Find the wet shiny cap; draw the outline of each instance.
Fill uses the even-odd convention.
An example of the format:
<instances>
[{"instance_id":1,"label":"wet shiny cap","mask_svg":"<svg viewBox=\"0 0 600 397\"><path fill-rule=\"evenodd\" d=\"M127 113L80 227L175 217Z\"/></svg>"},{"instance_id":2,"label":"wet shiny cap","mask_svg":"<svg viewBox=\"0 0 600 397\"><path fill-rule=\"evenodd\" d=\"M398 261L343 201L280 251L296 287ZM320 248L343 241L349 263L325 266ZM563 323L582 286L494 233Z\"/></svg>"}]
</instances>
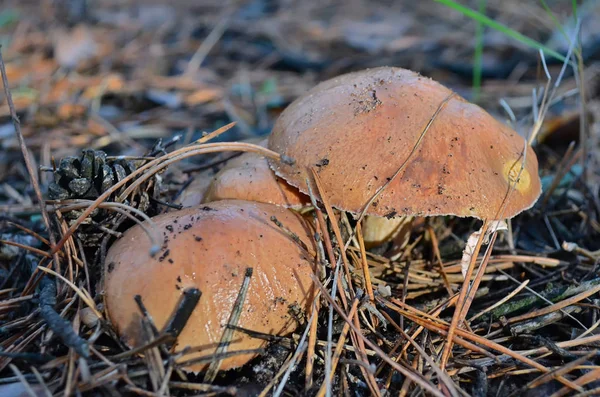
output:
<instances>
[{"instance_id":1,"label":"wet shiny cap","mask_svg":"<svg viewBox=\"0 0 600 397\"><path fill-rule=\"evenodd\" d=\"M134 298L138 294L159 330L166 326L184 291L196 288L203 294L177 339L176 353L188 346L205 348L180 358L179 362L202 356L211 356L220 341L245 278L246 268L252 268L253 272L242 308L238 326L255 331L275 335L284 335L293 331L298 323L292 312L301 317L313 298L314 287L312 281L314 247L311 228L300 216L287 209L269 204L231 200L225 200L194 208L190 208L157 216L153 220L163 234L164 243L160 252L153 258L148 255L151 242L140 226L133 227L111 246L107 254L104 271L105 302L109 319L124 342L133 348L144 344L140 312ZM266 341L235 331L227 352L266 347ZM229 369L241 366L257 355L250 353L229 357L223 361L221 369ZM186 364L186 370L197 372L206 369L207 363Z\"/></svg>"}]
</instances>

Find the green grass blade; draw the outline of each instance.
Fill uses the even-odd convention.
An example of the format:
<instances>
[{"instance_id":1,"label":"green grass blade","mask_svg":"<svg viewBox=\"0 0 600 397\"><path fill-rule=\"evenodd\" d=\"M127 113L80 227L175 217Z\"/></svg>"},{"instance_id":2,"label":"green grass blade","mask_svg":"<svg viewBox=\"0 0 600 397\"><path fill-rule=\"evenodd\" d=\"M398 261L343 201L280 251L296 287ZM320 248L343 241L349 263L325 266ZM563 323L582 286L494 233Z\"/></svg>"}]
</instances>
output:
<instances>
[{"instance_id":1,"label":"green grass blade","mask_svg":"<svg viewBox=\"0 0 600 397\"><path fill-rule=\"evenodd\" d=\"M476 32L476 44L474 54L474 60L472 90L473 101L476 102L478 101L481 89L482 73L483 46L484 32L484 25L479 21L477 21ZM479 13L484 15L486 6L486 0L479 0Z\"/></svg>"},{"instance_id":2,"label":"green grass blade","mask_svg":"<svg viewBox=\"0 0 600 397\"><path fill-rule=\"evenodd\" d=\"M568 41L570 40L567 34L562 26L550 8L547 4L545 0L539 0L547 14L552 21L556 27L567 40Z\"/></svg>"},{"instance_id":3,"label":"green grass blade","mask_svg":"<svg viewBox=\"0 0 600 397\"><path fill-rule=\"evenodd\" d=\"M555 26L563 36L566 40L570 46L571 39L566 32L550 8L547 4L545 0L539 0L545 10L550 19L552 20ZM574 0L573 7L573 13L575 20L577 19L576 14L577 16L577 5L575 0ZM574 51L577 56L581 55L579 48L574 48Z\"/></svg>"},{"instance_id":4,"label":"green grass blade","mask_svg":"<svg viewBox=\"0 0 600 397\"><path fill-rule=\"evenodd\" d=\"M466 16L479 22L486 26L501 32L507 36L512 38L531 48L540 49L547 55L564 62L565 60L564 56L536 41L478 12L469 8L459 4L453 0L435 0L435 1L461 13Z\"/></svg>"}]
</instances>

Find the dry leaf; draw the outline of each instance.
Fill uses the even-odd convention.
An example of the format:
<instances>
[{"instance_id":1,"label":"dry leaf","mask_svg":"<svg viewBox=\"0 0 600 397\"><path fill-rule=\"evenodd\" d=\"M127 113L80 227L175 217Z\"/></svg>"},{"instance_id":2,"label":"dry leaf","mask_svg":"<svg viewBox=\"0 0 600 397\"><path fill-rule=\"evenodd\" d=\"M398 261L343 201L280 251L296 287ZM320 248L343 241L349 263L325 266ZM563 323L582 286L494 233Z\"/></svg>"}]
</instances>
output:
<instances>
[{"instance_id":1,"label":"dry leaf","mask_svg":"<svg viewBox=\"0 0 600 397\"><path fill-rule=\"evenodd\" d=\"M467 272L472 257L478 241L482 233L482 229L479 230L471 234L467 241L461 260L460 264L461 268L461 272L464 278ZM492 221L489 226L484 237L483 244L488 244L490 236L494 232L504 230L508 230L508 227L505 221Z\"/></svg>"}]
</instances>

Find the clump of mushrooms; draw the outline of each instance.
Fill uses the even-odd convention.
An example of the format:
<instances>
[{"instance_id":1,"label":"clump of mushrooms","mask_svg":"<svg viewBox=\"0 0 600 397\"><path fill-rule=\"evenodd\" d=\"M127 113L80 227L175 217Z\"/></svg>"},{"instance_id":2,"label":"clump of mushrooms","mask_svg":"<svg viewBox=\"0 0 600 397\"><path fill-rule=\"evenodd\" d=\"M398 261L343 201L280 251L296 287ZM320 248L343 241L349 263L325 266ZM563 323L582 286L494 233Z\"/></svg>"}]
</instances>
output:
<instances>
[{"instance_id":1,"label":"clump of mushrooms","mask_svg":"<svg viewBox=\"0 0 600 397\"><path fill-rule=\"evenodd\" d=\"M186 288L195 286L205 295L178 337L179 346L202 345L206 349L185 358L211 354L220 340L240 289L245 267L252 267L259 283L251 283L238 325L259 332L282 334L294 330L295 322L288 312L291 303L304 309L312 298L312 230L299 214L273 204L298 208L308 203L309 184L314 184L313 171L320 180L320 190L315 184L310 188L320 201L325 194L332 206L361 218L366 215L381 218L447 215L493 220L511 218L534 204L541 192L535 153L514 130L496 120L481 108L468 102L437 82L405 69L385 67L348 74L323 82L295 101L281 114L268 140L268 148L294 160L286 163L268 160L255 154L243 154L219 173L208 189L205 201L218 200L205 207L192 208L159 216L153 219L165 232L165 246L155 259L139 254L139 248L148 250L149 244L140 227L134 227L110 248L106 261L106 302L109 316L127 343L133 346L140 344L139 313L132 296L139 294L158 327L167 327L172 310ZM263 346L263 341L238 332L230 345L231 350L253 349ZM226 369L242 365L256 354L248 353L226 358L220 367ZM206 369L205 361L187 365L193 372ZM399 226L391 227L384 233L392 237L405 222L397 222ZM274 215L288 230L284 232L269 220Z\"/></svg>"},{"instance_id":2,"label":"clump of mushrooms","mask_svg":"<svg viewBox=\"0 0 600 397\"><path fill-rule=\"evenodd\" d=\"M111 246L106 258L104 287L107 313L120 336L130 346L141 346L144 341L140 310L133 298L138 295L159 330L164 333L169 331L178 302L187 290L198 289L202 296L189 318L178 336L175 352L189 346L196 348L194 353L184 355L180 360L186 369L196 372L205 370L210 360L198 361L200 357L209 357L216 351L234 309L240 311L237 326L255 331L283 336L296 328L299 320L292 315L294 309L300 318L313 298L313 284L311 279L314 249L310 225L297 214L278 206L256 202L225 200L201 207L184 209L157 216L152 219L164 236L164 243L159 253L154 257L149 256L150 242L140 226L133 227ZM264 347L265 341L236 331L228 345L227 353ZM254 351L225 358L219 368L224 369L239 367L257 355ZM233 307L243 286L247 267L254 269L240 308ZM284 229L274 223L275 218Z\"/></svg>"},{"instance_id":3,"label":"clump of mushrooms","mask_svg":"<svg viewBox=\"0 0 600 397\"><path fill-rule=\"evenodd\" d=\"M268 159L255 154L244 154L236 161L226 165L215 177L204 198L205 202L226 198L256 200L296 208L308 202L304 195L309 192L306 182L312 180L308 168L315 168L333 207L364 216L363 233L367 249L395 238L404 239L413 216L451 215L493 220L511 218L534 204L541 192L535 153L515 131L496 120L481 108L466 101L441 84L406 69L383 67L343 75L321 83L288 106L278 119L266 146L295 160L294 164L270 163L276 175L271 174L265 165Z\"/></svg>"}]
</instances>

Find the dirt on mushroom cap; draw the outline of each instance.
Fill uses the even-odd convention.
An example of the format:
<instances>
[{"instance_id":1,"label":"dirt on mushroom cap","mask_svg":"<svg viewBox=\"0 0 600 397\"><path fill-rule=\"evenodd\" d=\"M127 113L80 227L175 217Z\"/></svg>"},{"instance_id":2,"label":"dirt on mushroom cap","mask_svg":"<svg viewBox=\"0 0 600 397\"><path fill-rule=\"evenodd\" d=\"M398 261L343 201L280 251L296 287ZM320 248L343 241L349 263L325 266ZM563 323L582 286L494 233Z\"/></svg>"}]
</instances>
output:
<instances>
[{"instance_id":1,"label":"dirt on mushroom cap","mask_svg":"<svg viewBox=\"0 0 600 397\"><path fill-rule=\"evenodd\" d=\"M280 116L269 139L269 148L294 159L294 165L270 162L274 171L304 193L308 191L305 180L309 179L308 167L315 167L331 203L337 208L357 213L384 184L389 181L408 158L405 168L377 197L365 213L379 216L412 215L420 216L451 215L495 219L512 217L533 205L542 191L535 153L515 131L496 120L481 108L468 102L437 82L413 72L399 68L383 67L343 75L320 84L291 104ZM409 155L426 129L423 137L412 156ZM427 128L439 107L443 107Z\"/></svg>"},{"instance_id":2,"label":"dirt on mushroom cap","mask_svg":"<svg viewBox=\"0 0 600 397\"><path fill-rule=\"evenodd\" d=\"M153 258L149 256L150 241L139 226L131 228L109 250L105 264L105 297L109 318L122 338L131 346L141 345L140 315L134 299L134 295L140 295L158 329L164 326L185 289L194 287L200 289L202 297L178 339L177 352L188 346L209 346L205 350L184 356L182 360L211 354L220 340L243 281L246 267L254 269L238 325L259 332L280 335L293 331L297 324L296 319L289 313L291 305L303 309L311 302L313 288L310 276L313 271L310 255L284 231L270 220L273 216L314 252L310 226L298 215L281 207L268 204L233 200L225 200L200 207L185 209L152 218L164 236L164 244L160 253ZM236 331L228 351L263 348L266 342ZM226 369L241 366L255 355L245 354L226 359L221 368ZM203 370L206 364L196 364L188 368L193 371Z\"/></svg>"}]
</instances>

